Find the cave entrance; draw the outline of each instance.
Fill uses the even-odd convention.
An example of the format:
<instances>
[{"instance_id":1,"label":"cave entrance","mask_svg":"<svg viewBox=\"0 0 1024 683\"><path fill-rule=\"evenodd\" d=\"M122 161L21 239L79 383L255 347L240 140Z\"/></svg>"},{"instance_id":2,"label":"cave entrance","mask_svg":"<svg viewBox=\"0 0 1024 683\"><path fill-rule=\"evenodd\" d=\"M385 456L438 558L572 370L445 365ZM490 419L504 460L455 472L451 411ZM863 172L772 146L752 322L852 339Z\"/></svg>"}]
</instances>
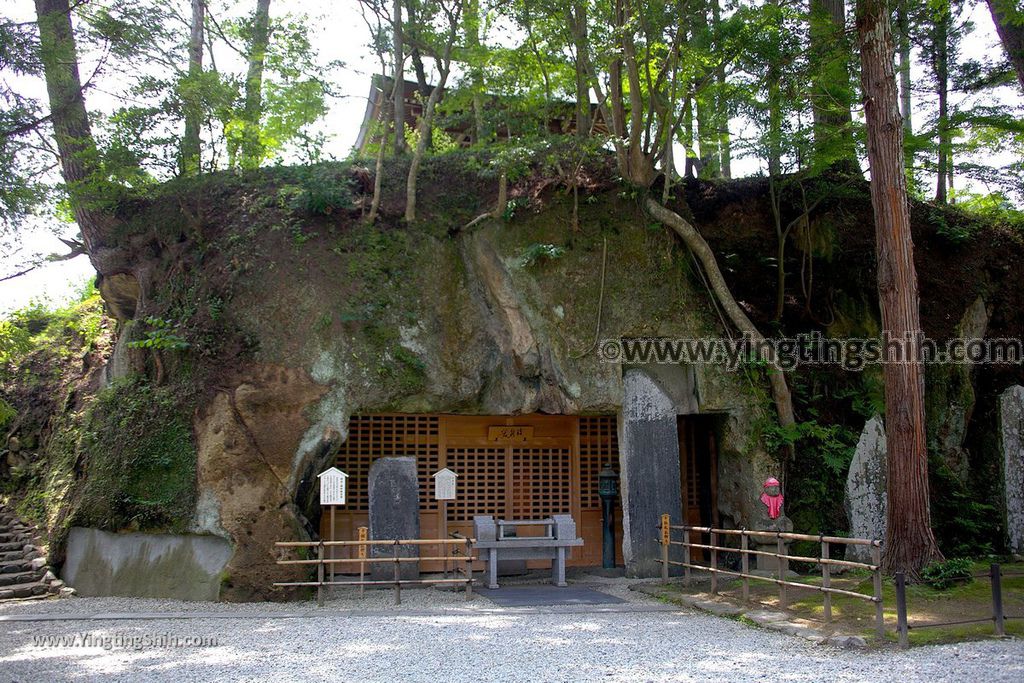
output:
<instances>
[{"instance_id":1,"label":"cave entrance","mask_svg":"<svg viewBox=\"0 0 1024 683\"><path fill-rule=\"evenodd\" d=\"M680 484L683 518L686 524L694 526L719 527L719 520L717 502L718 480L717 446L715 432L715 417L706 415L685 415L677 417L677 429L679 441L680 473ZM691 548L691 560L708 561L707 551ZM692 538L694 543L706 543L693 534Z\"/></svg>"},{"instance_id":2,"label":"cave entrance","mask_svg":"<svg viewBox=\"0 0 1024 683\"><path fill-rule=\"evenodd\" d=\"M347 440L340 447L333 464L348 474L348 504L336 512L335 537L340 540L356 538L358 526L368 526L368 477L371 464L378 457L415 456L418 466L421 538L438 538L444 526L440 504L434 500L432 474L445 466L458 474L457 499L448 502L447 531L471 535L474 515L490 515L506 519L535 519L557 514L572 514L585 546L573 549L569 566L600 566L602 557L602 517L597 476L606 463L619 470L617 417L613 415L577 416L531 414L520 416L475 416L440 414L377 414L352 416ZM622 516L618 503L615 512L617 562L621 563ZM321 517L321 538L330 538L328 515ZM439 571L440 563L421 562L421 571ZM550 560L530 561L530 568L546 568Z\"/></svg>"}]
</instances>

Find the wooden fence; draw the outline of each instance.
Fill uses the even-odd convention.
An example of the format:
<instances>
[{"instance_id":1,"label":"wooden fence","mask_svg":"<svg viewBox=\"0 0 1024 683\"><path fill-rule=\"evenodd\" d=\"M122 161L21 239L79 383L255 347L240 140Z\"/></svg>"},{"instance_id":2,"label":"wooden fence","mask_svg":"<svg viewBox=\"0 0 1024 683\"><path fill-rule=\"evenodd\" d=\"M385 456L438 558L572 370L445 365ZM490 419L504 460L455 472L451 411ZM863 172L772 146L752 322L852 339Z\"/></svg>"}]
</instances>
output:
<instances>
[{"instance_id":1,"label":"wooden fence","mask_svg":"<svg viewBox=\"0 0 1024 683\"><path fill-rule=\"evenodd\" d=\"M904 572L897 572L895 576L897 619L897 633L899 646L904 649L909 648L909 630L916 629L993 622L995 636L1005 636L1005 621L1009 619L1023 619L1024 615L1006 615L1003 610L1002 587L1002 578L1006 576L1021 576L1021 573L1005 574L999 564L991 564L989 572L985 574L971 574L972 579L989 578L991 587L992 615L987 617L938 622L908 622L906 591L906 578Z\"/></svg>"},{"instance_id":2,"label":"wooden fence","mask_svg":"<svg viewBox=\"0 0 1024 683\"><path fill-rule=\"evenodd\" d=\"M316 557L309 559L277 559L277 565L316 565L317 577L314 581L274 582L274 587L317 587L317 603L322 606L324 598L323 587L342 586L358 586L361 594L365 586L392 586L394 590L395 604L401 604L401 587L411 585L464 585L467 600L471 598L473 581L472 562L477 559L473 554L474 539L464 537L443 539L367 540L362 532L360 540L346 541L276 542L275 548L297 550L301 549L314 550ZM417 563L423 561L440 561L447 567L450 561L454 568L454 577L449 577L447 570L442 578L401 579L401 566L407 563ZM365 580L367 565L391 563L393 567L393 580ZM436 555L409 557L401 556L400 551L403 546L440 547L440 553ZM335 580L334 568L339 565L359 565L359 580ZM357 558L335 558L333 549L345 547L356 547ZM386 557L369 557L368 549L375 547L385 546L393 548L393 553Z\"/></svg>"},{"instance_id":3,"label":"wooden fence","mask_svg":"<svg viewBox=\"0 0 1024 683\"><path fill-rule=\"evenodd\" d=\"M668 582L670 566L683 566L686 585L690 583L691 568L711 573L711 594L718 593L718 574L739 577L742 581L743 601L749 601L749 581L771 582L778 586L780 608L787 607L787 589L794 588L821 592L823 596L825 622L832 622L831 595L842 595L873 602L875 606L876 631L879 637L885 636L882 598L881 541L875 540L740 529L727 529L681 525L672 525L668 514L663 514L660 525L662 553L662 580ZM873 579L873 595L831 587L831 567L865 569L871 572ZM820 565L822 582L820 586L785 580L790 560ZM830 545L852 545L869 546L872 559L871 564L830 558ZM775 577L752 574L749 568L750 555L775 558L778 564L778 569ZM786 552L786 541L806 541L820 543L820 557L793 555ZM741 563L741 571L723 569L718 566L719 553L739 554ZM776 552L751 549L749 543L750 538L776 539ZM707 550L710 554L710 563L706 565L692 563L690 549ZM670 560L669 551L672 546L683 547L685 561ZM740 548L719 545L719 539L725 537L740 538ZM709 544L691 542L691 532L709 536ZM682 540L673 540L673 531L683 531Z\"/></svg>"}]
</instances>

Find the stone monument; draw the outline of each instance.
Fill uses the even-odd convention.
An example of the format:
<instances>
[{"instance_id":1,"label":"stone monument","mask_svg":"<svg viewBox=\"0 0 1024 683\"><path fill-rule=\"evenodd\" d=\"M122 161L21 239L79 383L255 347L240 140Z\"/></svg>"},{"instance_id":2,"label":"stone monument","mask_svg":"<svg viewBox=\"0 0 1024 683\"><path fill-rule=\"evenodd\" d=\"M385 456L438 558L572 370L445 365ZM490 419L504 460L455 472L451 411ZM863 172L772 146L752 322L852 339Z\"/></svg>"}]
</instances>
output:
<instances>
[{"instance_id":1,"label":"stone monument","mask_svg":"<svg viewBox=\"0 0 1024 683\"><path fill-rule=\"evenodd\" d=\"M1017 555L1024 554L1024 387L1016 385L1006 389L999 399L999 430L1003 462L1003 476L1008 550Z\"/></svg>"},{"instance_id":2,"label":"stone monument","mask_svg":"<svg viewBox=\"0 0 1024 683\"><path fill-rule=\"evenodd\" d=\"M847 476L845 506L850 525L849 536L859 538L884 539L887 505L887 447L884 427L880 416L873 416L865 425L858 442ZM870 547L858 545L847 545L846 550L846 559L859 562L871 562Z\"/></svg>"},{"instance_id":3,"label":"stone monument","mask_svg":"<svg viewBox=\"0 0 1024 683\"><path fill-rule=\"evenodd\" d=\"M418 539L420 534L419 519L419 488L416 459L412 457L384 457L374 461L370 469L368 486L369 500L369 531L371 540ZM375 562L370 564L372 580L394 580L394 563ZM419 577L418 562L401 562L401 579L414 580ZM394 547L387 545L372 545L370 552L371 557L394 557ZM399 557L419 557L418 545L404 545L399 548Z\"/></svg>"}]
</instances>

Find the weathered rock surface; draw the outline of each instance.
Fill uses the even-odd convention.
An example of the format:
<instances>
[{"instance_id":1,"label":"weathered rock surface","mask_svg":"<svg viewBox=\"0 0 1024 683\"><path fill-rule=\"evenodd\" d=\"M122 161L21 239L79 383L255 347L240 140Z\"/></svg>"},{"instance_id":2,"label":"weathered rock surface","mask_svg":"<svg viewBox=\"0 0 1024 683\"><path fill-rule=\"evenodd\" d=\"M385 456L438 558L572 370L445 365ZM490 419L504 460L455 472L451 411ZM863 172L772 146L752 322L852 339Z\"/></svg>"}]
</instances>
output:
<instances>
[{"instance_id":1,"label":"weathered rock surface","mask_svg":"<svg viewBox=\"0 0 1024 683\"><path fill-rule=\"evenodd\" d=\"M966 482L970 470L969 455L964 447L968 426L974 411L976 400L973 378L975 366L968 363L949 363L926 365L926 414L930 448L937 452L952 473L962 482ZM991 316L983 298L978 296L966 310L957 326L956 333L959 338L967 340L984 338Z\"/></svg>"},{"instance_id":2,"label":"weathered rock surface","mask_svg":"<svg viewBox=\"0 0 1024 683\"><path fill-rule=\"evenodd\" d=\"M883 539L886 525L887 496L886 492L887 470L885 430L881 419L876 416L868 420L860 436L848 473L846 484L846 509L850 524L850 536L862 538ZM869 562L871 558L869 549L865 546L849 545L846 550L847 560Z\"/></svg>"},{"instance_id":3,"label":"weathered rock surface","mask_svg":"<svg viewBox=\"0 0 1024 683\"><path fill-rule=\"evenodd\" d=\"M299 443L310 424L303 411L325 391L303 371L268 366L250 368L246 380L232 389L218 392L195 420L198 449L197 478L200 492L195 530L224 537L233 541L235 551L226 568L227 576L221 597L227 599L275 598L282 595L271 588L274 581L301 580L306 574L302 568L276 566L275 541L308 540L305 519L294 504L297 486L313 486L313 482L302 479L293 485L293 472L304 470L295 463Z\"/></svg>"},{"instance_id":4,"label":"weathered rock surface","mask_svg":"<svg viewBox=\"0 0 1024 683\"><path fill-rule=\"evenodd\" d=\"M1024 554L1024 386L1016 385L1008 388L1000 397L999 406L1001 448L1003 456L1003 479L1005 490L1005 510L1008 547L1014 554Z\"/></svg>"},{"instance_id":5,"label":"weathered rock surface","mask_svg":"<svg viewBox=\"0 0 1024 683\"><path fill-rule=\"evenodd\" d=\"M94 529L76 527L70 531L63 573L64 581L84 596L113 596L144 597L215 601L219 598L222 574L233 552L230 543L219 537L207 535L144 534L140 533L114 534Z\"/></svg>"}]
</instances>

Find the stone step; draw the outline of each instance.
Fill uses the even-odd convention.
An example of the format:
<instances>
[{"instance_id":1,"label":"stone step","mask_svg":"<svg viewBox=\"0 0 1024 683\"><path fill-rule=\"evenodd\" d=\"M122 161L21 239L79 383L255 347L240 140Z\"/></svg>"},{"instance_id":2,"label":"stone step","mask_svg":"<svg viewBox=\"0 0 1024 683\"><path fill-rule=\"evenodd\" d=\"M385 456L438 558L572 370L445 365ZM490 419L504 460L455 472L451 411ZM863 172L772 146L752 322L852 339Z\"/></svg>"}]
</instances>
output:
<instances>
[{"instance_id":1,"label":"stone step","mask_svg":"<svg viewBox=\"0 0 1024 683\"><path fill-rule=\"evenodd\" d=\"M0 552L15 551L23 551L27 545L30 546L30 550L35 548L26 542L18 541L12 541L10 542L0 542Z\"/></svg>"},{"instance_id":2,"label":"stone step","mask_svg":"<svg viewBox=\"0 0 1024 683\"><path fill-rule=\"evenodd\" d=\"M28 536L18 533L2 531L0 534L0 543L17 542L29 543L31 540Z\"/></svg>"},{"instance_id":3,"label":"stone step","mask_svg":"<svg viewBox=\"0 0 1024 683\"><path fill-rule=\"evenodd\" d=\"M40 595L44 595L50 592L48 585L43 583L35 582L33 583L17 584L0 587L0 600L10 599L25 598Z\"/></svg>"},{"instance_id":4,"label":"stone step","mask_svg":"<svg viewBox=\"0 0 1024 683\"><path fill-rule=\"evenodd\" d=\"M11 585L24 583L43 582L47 573L45 568L38 569L13 573L0 574L0 588Z\"/></svg>"},{"instance_id":5,"label":"stone step","mask_svg":"<svg viewBox=\"0 0 1024 683\"><path fill-rule=\"evenodd\" d=\"M0 561L0 574L10 574L36 570L45 566L45 560L41 558L35 558L33 559L28 559Z\"/></svg>"}]
</instances>

